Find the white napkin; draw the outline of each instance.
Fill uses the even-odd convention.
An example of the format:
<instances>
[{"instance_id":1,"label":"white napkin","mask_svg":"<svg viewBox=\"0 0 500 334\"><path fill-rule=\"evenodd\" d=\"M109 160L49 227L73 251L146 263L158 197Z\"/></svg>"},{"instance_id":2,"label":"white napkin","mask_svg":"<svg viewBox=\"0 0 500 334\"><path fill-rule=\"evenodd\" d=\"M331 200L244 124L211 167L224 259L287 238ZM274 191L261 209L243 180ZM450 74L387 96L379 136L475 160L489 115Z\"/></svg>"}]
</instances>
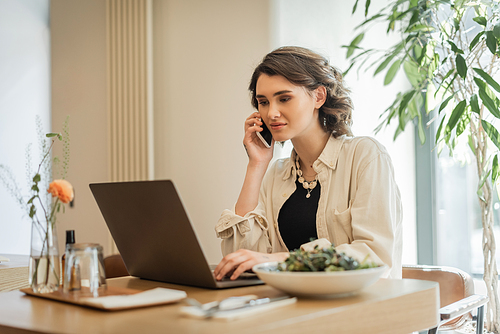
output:
<instances>
[{"instance_id":1,"label":"white napkin","mask_svg":"<svg viewBox=\"0 0 500 334\"><path fill-rule=\"evenodd\" d=\"M8 258L1 256L0 257L0 262L9 262L10 260Z\"/></svg>"},{"instance_id":2,"label":"white napkin","mask_svg":"<svg viewBox=\"0 0 500 334\"><path fill-rule=\"evenodd\" d=\"M175 302L185 298L187 296L186 292L178 290L163 288L156 288L135 294L112 296L108 296L93 298L82 298L80 301L84 304L106 309L125 308L129 308L150 305L155 305Z\"/></svg>"},{"instance_id":3,"label":"white napkin","mask_svg":"<svg viewBox=\"0 0 500 334\"><path fill-rule=\"evenodd\" d=\"M221 311L216 312L210 319L218 320L223 321L230 321L247 317L253 315L265 312L272 309L296 303L297 298L293 297L260 305L253 306L237 309ZM193 306L184 306L186 307L181 307L180 311L182 315L195 318L204 319L205 315L203 311L199 307Z\"/></svg>"}]
</instances>

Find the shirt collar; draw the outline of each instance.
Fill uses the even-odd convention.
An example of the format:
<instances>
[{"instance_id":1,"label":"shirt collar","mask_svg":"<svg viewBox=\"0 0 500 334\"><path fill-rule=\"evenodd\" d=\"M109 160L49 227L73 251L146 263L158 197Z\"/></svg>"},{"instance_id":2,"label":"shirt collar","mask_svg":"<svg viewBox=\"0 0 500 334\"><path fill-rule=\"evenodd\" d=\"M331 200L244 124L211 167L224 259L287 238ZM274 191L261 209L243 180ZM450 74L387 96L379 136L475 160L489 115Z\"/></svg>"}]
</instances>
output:
<instances>
[{"instance_id":1,"label":"shirt collar","mask_svg":"<svg viewBox=\"0 0 500 334\"><path fill-rule=\"evenodd\" d=\"M332 135L327 142L322 152L319 157L314 164L317 168L321 163L332 170L336 169L340 152L346 137L345 135L336 138ZM283 180L287 180L291 175L295 175L296 171L295 161L297 154L295 150L293 150L290 159L288 159L287 165L284 169L283 176Z\"/></svg>"}]
</instances>

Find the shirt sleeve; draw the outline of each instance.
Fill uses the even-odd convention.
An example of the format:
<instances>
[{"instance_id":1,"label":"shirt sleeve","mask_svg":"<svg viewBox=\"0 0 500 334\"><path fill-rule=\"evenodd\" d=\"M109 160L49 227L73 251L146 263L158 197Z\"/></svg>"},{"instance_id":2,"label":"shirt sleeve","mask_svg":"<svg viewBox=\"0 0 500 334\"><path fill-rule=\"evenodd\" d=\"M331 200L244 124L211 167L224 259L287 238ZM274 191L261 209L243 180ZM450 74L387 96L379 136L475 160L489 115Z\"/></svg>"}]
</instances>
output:
<instances>
[{"instance_id":1,"label":"shirt sleeve","mask_svg":"<svg viewBox=\"0 0 500 334\"><path fill-rule=\"evenodd\" d=\"M217 237L222 239L221 246L223 256L241 249L246 249L266 253L272 252L268 231L269 225L266 215L266 206L267 190L272 184L272 178L269 169L264 178L260 189L258 205L255 209L249 212L243 217L236 214L235 209L223 211L215 229Z\"/></svg>"},{"instance_id":2,"label":"shirt sleeve","mask_svg":"<svg viewBox=\"0 0 500 334\"><path fill-rule=\"evenodd\" d=\"M382 152L358 170L356 195L351 200L351 224L353 240L350 244L337 245L336 249L361 261L368 255L371 260L379 264L384 263L390 266L385 276L396 278L401 278L401 246L400 241L402 215L400 194L394 179L394 173L391 160L387 153Z\"/></svg>"}]
</instances>

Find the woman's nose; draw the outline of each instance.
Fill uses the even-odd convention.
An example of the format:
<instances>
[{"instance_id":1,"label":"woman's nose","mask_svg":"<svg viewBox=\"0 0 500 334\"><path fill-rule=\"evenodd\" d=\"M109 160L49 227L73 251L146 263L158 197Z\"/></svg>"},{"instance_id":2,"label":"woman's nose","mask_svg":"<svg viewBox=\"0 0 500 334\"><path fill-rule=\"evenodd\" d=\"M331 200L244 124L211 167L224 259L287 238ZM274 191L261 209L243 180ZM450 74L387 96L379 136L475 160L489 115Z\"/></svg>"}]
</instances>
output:
<instances>
[{"instance_id":1,"label":"woman's nose","mask_svg":"<svg viewBox=\"0 0 500 334\"><path fill-rule=\"evenodd\" d=\"M280 117L281 113L279 112L278 108L276 108L275 104L271 103L269 106L268 118L269 117L271 119L276 119Z\"/></svg>"}]
</instances>

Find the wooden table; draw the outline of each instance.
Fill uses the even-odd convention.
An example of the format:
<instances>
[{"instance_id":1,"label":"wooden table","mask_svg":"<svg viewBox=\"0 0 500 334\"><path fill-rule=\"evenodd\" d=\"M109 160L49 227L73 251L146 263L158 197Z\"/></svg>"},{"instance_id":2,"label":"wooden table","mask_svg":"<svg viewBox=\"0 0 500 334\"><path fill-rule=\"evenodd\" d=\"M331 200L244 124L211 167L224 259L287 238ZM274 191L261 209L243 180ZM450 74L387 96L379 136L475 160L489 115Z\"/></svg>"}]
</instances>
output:
<instances>
[{"instance_id":1,"label":"wooden table","mask_svg":"<svg viewBox=\"0 0 500 334\"><path fill-rule=\"evenodd\" d=\"M299 299L297 303L239 320L228 322L212 319L199 320L180 316L179 309L183 303L123 311L109 312L101 311L25 295L19 291L0 293L0 333L184 333L278 333L282 332L291 333L365 333L403 334L436 326L438 322L439 296L439 286L435 282L412 280L397 280L382 279L354 296L335 299ZM110 286L124 287L142 290L152 289L157 286L185 290L189 296L203 303L236 295L256 294L260 297L282 295L279 291L265 285L241 288L220 290L212 290L168 284L128 277L107 280Z\"/></svg>"},{"instance_id":2,"label":"wooden table","mask_svg":"<svg viewBox=\"0 0 500 334\"><path fill-rule=\"evenodd\" d=\"M26 255L0 254L0 255L9 259L9 262L0 262L0 292L11 291L20 289L25 288L29 286L28 281L28 273L29 257L30 256Z\"/></svg>"}]
</instances>

